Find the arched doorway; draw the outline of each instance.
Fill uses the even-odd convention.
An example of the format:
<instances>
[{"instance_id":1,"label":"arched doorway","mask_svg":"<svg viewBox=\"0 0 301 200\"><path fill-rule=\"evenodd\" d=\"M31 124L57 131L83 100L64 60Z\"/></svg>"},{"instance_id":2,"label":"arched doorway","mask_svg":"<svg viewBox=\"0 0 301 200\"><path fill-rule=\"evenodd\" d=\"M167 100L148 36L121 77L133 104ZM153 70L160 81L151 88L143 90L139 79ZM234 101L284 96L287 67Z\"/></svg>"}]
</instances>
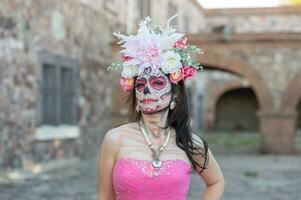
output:
<instances>
[{"instance_id":1,"label":"arched doorway","mask_svg":"<svg viewBox=\"0 0 301 200\"><path fill-rule=\"evenodd\" d=\"M260 73L253 66L246 62L240 59L231 57L227 54L217 53L213 53L209 51L204 50L205 54L199 56L198 60L201 64L207 68L212 69L229 72L237 75L242 77L248 81L256 96L258 100L259 110L257 113L259 117L259 125L261 141L260 148L260 152L265 153L285 153L292 152L294 144L293 141L293 135L295 128L293 124L295 119L295 116L280 112L274 108L278 107L276 106L274 101L270 90L267 84ZM213 118L211 115L209 118Z\"/></svg>"},{"instance_id":2,"label":"arched doorway","mask_svg":"<svg viewBox=\"0 0 301 200\"><path fill-rule=\"evenodd\" d=\"M200 63L208 69L218 70L232 73L242 77L248 81L256 96L259 102L259 106L260 110L273 110L274 102L270 91L266 83L263 79L260 73L253 67L248 63L240 59L235 58L231 58L227 55L223 55L206 51L206 54L201 55L197 58Z\"/></svg>"},{"instance_id":3,"label":"arched doorway","mask_svg":"<svg viewBox=\"0 0 301 200\"><path fill-rule=\"evenodd\" d=\"M204 130L205 132L209 132L213 130L217 130L220 128L216 125L220 124L216 122L216 108L219 100L222 96L223 95L229 92L234 91L238 89L246 89L251 93L250 97L252 102L256 102L257 106L256 105L254 109L248 109L253 111L253 112L257 119L256 112L258 111L259 107L257 98L254 92L250 86L249 82L243 79L239 79L241 80L235 80L223 82L220 83L211 89L211 93L209 93L207 103L205 106L204 120L203 125L204 123ZM235 98L232 99L236 102ZM238 98L239 100L239 95Z\"/></svg>"},{"instance_id":4,"label":"arched doorway","mask_svg":"<svg viewBox=\"0 0 301 200\"><path fill-rule=\"evenodd\" d=\"M214 130L223 131L229 131L250 132L254 132L259 130L259 122L258 117L256 114L259 105L255 94L251 88L238 88L226 92L220 96L217 102L215 110L215 117Z\"/></svg>"}]
</instances>

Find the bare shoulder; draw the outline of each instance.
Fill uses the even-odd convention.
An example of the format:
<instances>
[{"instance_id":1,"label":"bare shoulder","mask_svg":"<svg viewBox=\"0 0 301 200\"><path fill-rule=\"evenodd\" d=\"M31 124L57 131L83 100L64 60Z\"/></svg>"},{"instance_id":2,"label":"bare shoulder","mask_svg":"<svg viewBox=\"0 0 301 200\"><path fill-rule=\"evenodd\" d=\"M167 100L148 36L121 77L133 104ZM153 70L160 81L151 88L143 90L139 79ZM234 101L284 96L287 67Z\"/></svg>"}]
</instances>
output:
<instances>
[{"instance_id":1,"label":"bare shoulder","mask_svg":"<svg viewBox=\"0 0 301 200\"><path fill-rule=\"evenodd\" d=\"M120 146L120 139L125 130L128 125L126 124L119 126L111 129L106 132L102 140L99 151L100 159L101 157L100 161L102 160L106 160L110 159L113 163L118 154Z\"/></svg>"},{"instance_id":2,"label":"bare shoulder","mask_svg":"<svg viewBox=\"0 0 301 200\"><path fill-rule=\"evenodd\" d=\"M115 128L111 129L105 133L103 140L103 145L108 143L113 144L118 144L119 139L121 132L117 129L119 128Z\"/></svg>"},{"instance_id":3,"label":"bare shoulder","mask_svg":"<svg viewBox=\"0 0 301 200\"><path fill-rule=\"evenodd\" d=\"M135 128L135 123L125 123L127 124L123 124L117 127L113 128L108 131L107 132L104 136L103 143L108 143L118 145L119 143L119 139L122 135L130 130Z\"/></svg>"}]
</instances>

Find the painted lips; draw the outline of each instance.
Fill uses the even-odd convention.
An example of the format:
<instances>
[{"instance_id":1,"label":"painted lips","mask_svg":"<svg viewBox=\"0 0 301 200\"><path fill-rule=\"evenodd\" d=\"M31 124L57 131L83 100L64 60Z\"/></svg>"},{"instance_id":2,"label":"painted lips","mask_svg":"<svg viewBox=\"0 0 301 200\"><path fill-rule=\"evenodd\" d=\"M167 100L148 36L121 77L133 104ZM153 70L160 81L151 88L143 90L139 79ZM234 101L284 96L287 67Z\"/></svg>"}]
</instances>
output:
<instances>
[{"instance_id":1,"label":"painted lips","mask_svg":"<svg viewBox=\"0 0 301 200\"><path fill-rule=\"evenodd\" d=\"M144 99L143 98L142 103L150 104L158 101L159 100L148 98Z\"/></svg>"}]
</instances>

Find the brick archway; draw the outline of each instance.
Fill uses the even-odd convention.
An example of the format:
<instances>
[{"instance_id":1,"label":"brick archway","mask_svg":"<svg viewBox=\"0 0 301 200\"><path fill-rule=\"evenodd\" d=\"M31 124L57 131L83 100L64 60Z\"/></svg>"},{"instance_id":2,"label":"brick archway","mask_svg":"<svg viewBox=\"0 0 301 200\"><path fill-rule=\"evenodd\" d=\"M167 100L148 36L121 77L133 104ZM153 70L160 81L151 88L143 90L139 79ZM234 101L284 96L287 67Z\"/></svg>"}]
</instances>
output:
<instances>
[{"instance_id":1,"label":"brick archway","mask_svg":"<svg viewBox=\"0 0 301 200\"><path fill-rule=\"evenodd\" d=\"M270 91L266 83L263 79L261 75L249 64L240 59L234 58L229 58L229 55L224 55L208 52L210 51L205 51L205 54L199 56L198 61L207 68L216 69L223 71L225 71L239 75L246 79L250 83L250 87L253 89L256 96L259 102L260 110L264 110L266 111L273 110L274 102Z\"/></svg>"},{"instance_id":2,"label":"brick archway","mask_svg":"<svg viewBox=\"0 0 301 200\"><path fill-rule=\"evenodd\" d=\"M288 85L282 96L280 110L275 112L260 113L262 127L261 130L263 133L262 138L263 142L261 151L265 152L286 153L297 153L301 150L296 149L294 143L294 138L296 129L298 112L297 114L297 106L301 99L301 70L295 77Z\"/></svg>"},{"instance_id":3,"label":"brick archway","mask_svg":"<svg viewBox=\"0 0 301 200\"><path fill-rule=\"evenodd\" d=\"M245 78L250 84L250 86L253 90L259 103L259 110L257 113L260 119L260 124L261 142L259 151L262 153L291 153L295 151L294 146L293 137L295 130L296 114L278 112L275 108L274 101L271 92L266 83L259 72L251 65L243 60L231 57L226 54L222 54L212 53L209 51L205 51L205 54L198 57L198 60L200 63L208 68L215 69L232 73L239 75ZM292 93L301 88L300 86L294 89Z\"/></svg>"},{"instance_id":4,"label":"brick archway","mask_svg":"<svg viewBox=\"0 0 301 200\"><path fill-rule=\"evenodd\" d=\"M225 83L222 83L217 86L214 88L213 89L211 94L209 94L208 103L206 106L204 116L204 131L208 131L212 130L215 119L215 110L218 99L225 93L232 90L240 88L250 88L250 87L249 83L245 83L244 81L236 80L232 81L229 81Z\"/></svg>"},{"instance_id":5,"label":"brick archway","mask_svg":"<svg viewBox=\"0 0 301 200\"><path fill-rule=\"evenodd\" d=\"M297 106L301 99L301 70L289 84L283 95L282 103L281 107L283 112L290 113L295 113L296 111Z\"/></svg>"}]
</instances>

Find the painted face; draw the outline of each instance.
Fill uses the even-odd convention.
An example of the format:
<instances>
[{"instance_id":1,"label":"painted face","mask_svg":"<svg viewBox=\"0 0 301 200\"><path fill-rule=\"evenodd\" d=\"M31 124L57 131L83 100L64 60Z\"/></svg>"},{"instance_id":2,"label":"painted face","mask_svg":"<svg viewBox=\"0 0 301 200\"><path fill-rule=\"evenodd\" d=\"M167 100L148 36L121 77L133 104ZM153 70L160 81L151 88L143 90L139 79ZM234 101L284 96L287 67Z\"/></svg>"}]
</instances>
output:
<instances>
[{"instance_id":1,"label":"painted face","mask_svg":"<svg viewBox=\"0 0 301 200\"><path fill-rule=\"evenodd\" d=\"M141 76L138 76L135 82L135 88L137 104L138 105L140 110L145 113L152 113L160 111L169 106L171 99L171 83L167 76L160 70L159 69L157 74L156 74L151 71L151 68L147 68Z\"/></svg>"}]
</instances>

